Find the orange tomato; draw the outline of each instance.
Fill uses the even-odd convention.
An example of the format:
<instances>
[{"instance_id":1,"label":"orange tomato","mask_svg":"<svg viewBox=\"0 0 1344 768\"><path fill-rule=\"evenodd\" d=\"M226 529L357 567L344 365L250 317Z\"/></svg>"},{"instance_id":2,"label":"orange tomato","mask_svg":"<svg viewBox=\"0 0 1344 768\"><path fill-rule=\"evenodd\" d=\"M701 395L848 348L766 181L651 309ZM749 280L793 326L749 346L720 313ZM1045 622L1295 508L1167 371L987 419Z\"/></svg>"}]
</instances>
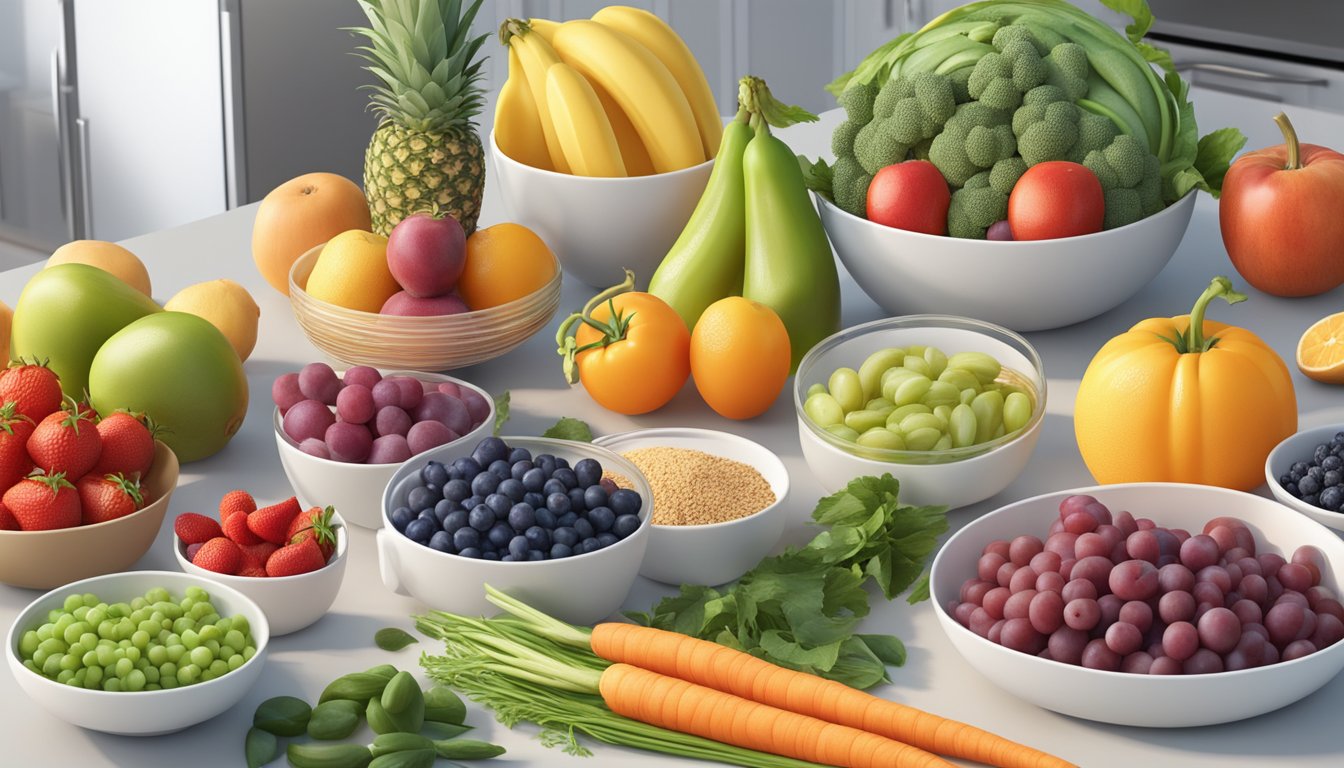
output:
<instances>
[{"instance_id":1,"label":"orange tomato","mask_svg":"<svg viewBox=\"0 0 1344 768\"><path fill-rule=\"evenodd\" d=\"M696 323L690 342L690 364L696 387L707 404L720 415L733 419L751 419L763 413L776 401L788 378L791 364L791 348L787 329L777 314L769 306L741 297L729 297L710 304Z\"/></svg>"},{"instance_id":2,"label":"orange tomato","mask_svg":"<svg viewBox=\"0 0 1344 768\"><path fill-rule=\"evenodd\" d=\"M627 415L638 415L658 409L671 400L684 385L690 373L689 354L690 334L680 315L662 300L648 293L632 292L617 295L596 305L577 331L575 338L579 351L575 357L580 380L592 398L606 409ZM601 331L592 324L607 327Z\"/></svg>"}]
</instances>

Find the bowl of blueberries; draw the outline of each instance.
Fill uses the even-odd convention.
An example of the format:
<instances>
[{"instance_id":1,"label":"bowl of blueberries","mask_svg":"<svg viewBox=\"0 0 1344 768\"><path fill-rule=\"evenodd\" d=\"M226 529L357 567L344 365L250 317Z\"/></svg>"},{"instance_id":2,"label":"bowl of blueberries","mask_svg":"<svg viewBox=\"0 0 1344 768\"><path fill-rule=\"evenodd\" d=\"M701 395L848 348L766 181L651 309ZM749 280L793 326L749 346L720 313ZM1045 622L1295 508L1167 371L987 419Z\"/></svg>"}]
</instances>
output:
<instances>
[{"instance_id":1,"label":"bowl of blueberries","mask_svg":"<svg viewBox=\"0 0 1344 768\"><path fill-rule=\"evenodd\" d=\"M417 456L399 466L383 493L383 527L376 532L381 578L391 591L416 598L431 608L466 615L491 615L495 609L486 599L487 584L565 621L587 625L617 613L637 575L645 552L652 511L652 492L635 465L611 450L585 443L534 437L487 437L471 447L450 443ZM603 475L606 470L630 479L634 489L619 488Z\"/></svg>"},{"instance_id":2,"label":"bowl of blueberries","mask_svg":"<svg viewBox=\"0 0 1344 768\"><path fill-rule=\"evenodd\" d=\"M1329 425L1297 432L1279 443L1268 455L1265 466L1266 481L1272 494L1281 503L1336 531L1344 532L1344 425Z\"/></svg>"}]
</instances>

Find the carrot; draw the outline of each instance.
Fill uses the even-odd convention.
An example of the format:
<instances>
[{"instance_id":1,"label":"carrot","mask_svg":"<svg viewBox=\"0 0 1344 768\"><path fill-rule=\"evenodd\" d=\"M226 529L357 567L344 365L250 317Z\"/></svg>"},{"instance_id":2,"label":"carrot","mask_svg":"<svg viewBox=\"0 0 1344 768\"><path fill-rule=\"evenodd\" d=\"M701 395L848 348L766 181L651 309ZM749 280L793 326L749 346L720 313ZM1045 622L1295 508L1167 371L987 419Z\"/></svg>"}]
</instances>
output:
<instances>
[{"instance_id":1,"label":"carrot","mask_svg":"<svg viewBox=\"0 0 1344 768\"><path fill-rule=\"evenodd\" d=\"M827 722L627 664L615 663L602 672L598 689L608 707L618 714L648 724L754 750L844 768L953 768L952 764L924 750L859 729Z\"/></svg>"},{"instance_id":2,"label":"carrot","mask_svg":"<svg viewBox=\"0 0 1344 768\"><path fill-rule=\"evenodd\" d=\"M976 761L1001 768L1077 768L1072 763L963 723L877 697L817 676L790 670L725 646L664 630L623 623L604 623L594 626L589 641L594 654L609 661L628 664L773 707L881 736L938 754Z\"/></svg>"}]
</instances>

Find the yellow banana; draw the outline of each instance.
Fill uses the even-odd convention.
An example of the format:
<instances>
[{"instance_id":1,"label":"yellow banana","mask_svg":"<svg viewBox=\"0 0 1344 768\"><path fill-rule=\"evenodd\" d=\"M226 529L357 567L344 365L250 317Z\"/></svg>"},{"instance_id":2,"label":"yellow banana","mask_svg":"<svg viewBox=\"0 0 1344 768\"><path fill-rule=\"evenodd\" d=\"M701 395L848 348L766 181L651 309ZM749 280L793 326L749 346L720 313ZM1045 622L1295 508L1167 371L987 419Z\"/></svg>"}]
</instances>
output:
<instances>
[{"instance_id":1,"label":"yellow banana","mask_svg":"<svg viewBox=\"0 0 1344 768\"><path fill-rule=\"evenodd\" d=\"M630 119L616 101L602 88L590 82L609 120L616 137L627 176L641 176L650 175L655 172L649 154Z\"/></svg>"},{"instance_id":2,"label":"yellow banana","mask_svg":"<svg viewBox=\"0 0 1344 768\"><path fill-rule=\"evenodd\" d=\"M571 173L561 148L547 104L546 95L546 73L550 66L561 61L554 48L539 34L534 34L528 22L510 18L501 26L500 37L512 51L516 51L537 111L552 169L564 173Z\"/></svg>"},{"instance_id":3,"label":"yellow banana","mask_svg":"<svg viewBox=\"0 0 1344 768\"><path fill-rule=\"evenodd\" d=\"M501 90L496 108L494 125L495 139L500 150L511 158L524 164L545 170L554 170L547 147L543 130L537 108L516 51L509 47L509 75Z\"/></svg>"},{"instance_id":4,"label":"yellow banana","mask_svg":"<svg viewBox=\"0 0 1344 768\"><path fill-rule=\"evenodd\" d=\"M691 107L671 73L651 52L626 34L592 21L578 20L561 25L555 32L554 49L566 63L571 65L595 85L602 87L628 116L648 152L656 172L663 173L682 169L702 163L706 158Z\"/></svg>"},{"instance_id":5,"label":"yellow banana","mask_svg":"<svg viewBox=\"0 0 1344 768\"><path fill-rule=\"evenodd\" d=\"M615 134L595 91L579 72L567 64L561 62L552 65L546 72L546 95L555 130L572 173L581 176L623 177L626 173Z\"/></svg>"},{"instance_id":6,"label":"yellow banana","mask_svg":"<svg viewBox=\"0 0 1344 768\"><path fill-rule=\"evenodd\" d=\"M711 88L701 67L684 41L669 25L656 15L646 10L625 6L614 5L606 7L594 14L592 20L627 34L654 54L670 71L692 108L705 157L713 158L720 145L723 131L723 121Z\"/></svg>"},{"instance_id":7,"label":"yellow banana","mask_svg":"<svg viewBox=\"0 0 1344 768\"><path fill-rule=\"evenodd\" d=\"M553 43L554 35L556 31L562 23L550 20L538 18L532 18L527 21L531 26L534 32L538 33L549 43Z\"/></svg>"}]
</instances>

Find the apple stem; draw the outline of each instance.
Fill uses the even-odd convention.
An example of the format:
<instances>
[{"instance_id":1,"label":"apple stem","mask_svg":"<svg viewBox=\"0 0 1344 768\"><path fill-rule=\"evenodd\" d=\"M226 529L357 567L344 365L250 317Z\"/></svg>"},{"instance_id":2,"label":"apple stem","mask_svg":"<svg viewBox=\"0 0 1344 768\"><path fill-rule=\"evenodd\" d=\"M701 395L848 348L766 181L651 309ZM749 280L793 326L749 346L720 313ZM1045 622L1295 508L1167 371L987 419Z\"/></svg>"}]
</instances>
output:
<instances>
[{"instance_id":1,"label":"apple stem","mask_svg":"<svg viewBox=\"0 0 1344 768\"><path fill-rule=\"evenodd\" d=\"M1300 160L1300 144L1295 130L1286 114L1280 111L1273 119L1283 134L1287 151L1285 170L1298 170L1302 168Z\"/></svg>"}]
</instances>

